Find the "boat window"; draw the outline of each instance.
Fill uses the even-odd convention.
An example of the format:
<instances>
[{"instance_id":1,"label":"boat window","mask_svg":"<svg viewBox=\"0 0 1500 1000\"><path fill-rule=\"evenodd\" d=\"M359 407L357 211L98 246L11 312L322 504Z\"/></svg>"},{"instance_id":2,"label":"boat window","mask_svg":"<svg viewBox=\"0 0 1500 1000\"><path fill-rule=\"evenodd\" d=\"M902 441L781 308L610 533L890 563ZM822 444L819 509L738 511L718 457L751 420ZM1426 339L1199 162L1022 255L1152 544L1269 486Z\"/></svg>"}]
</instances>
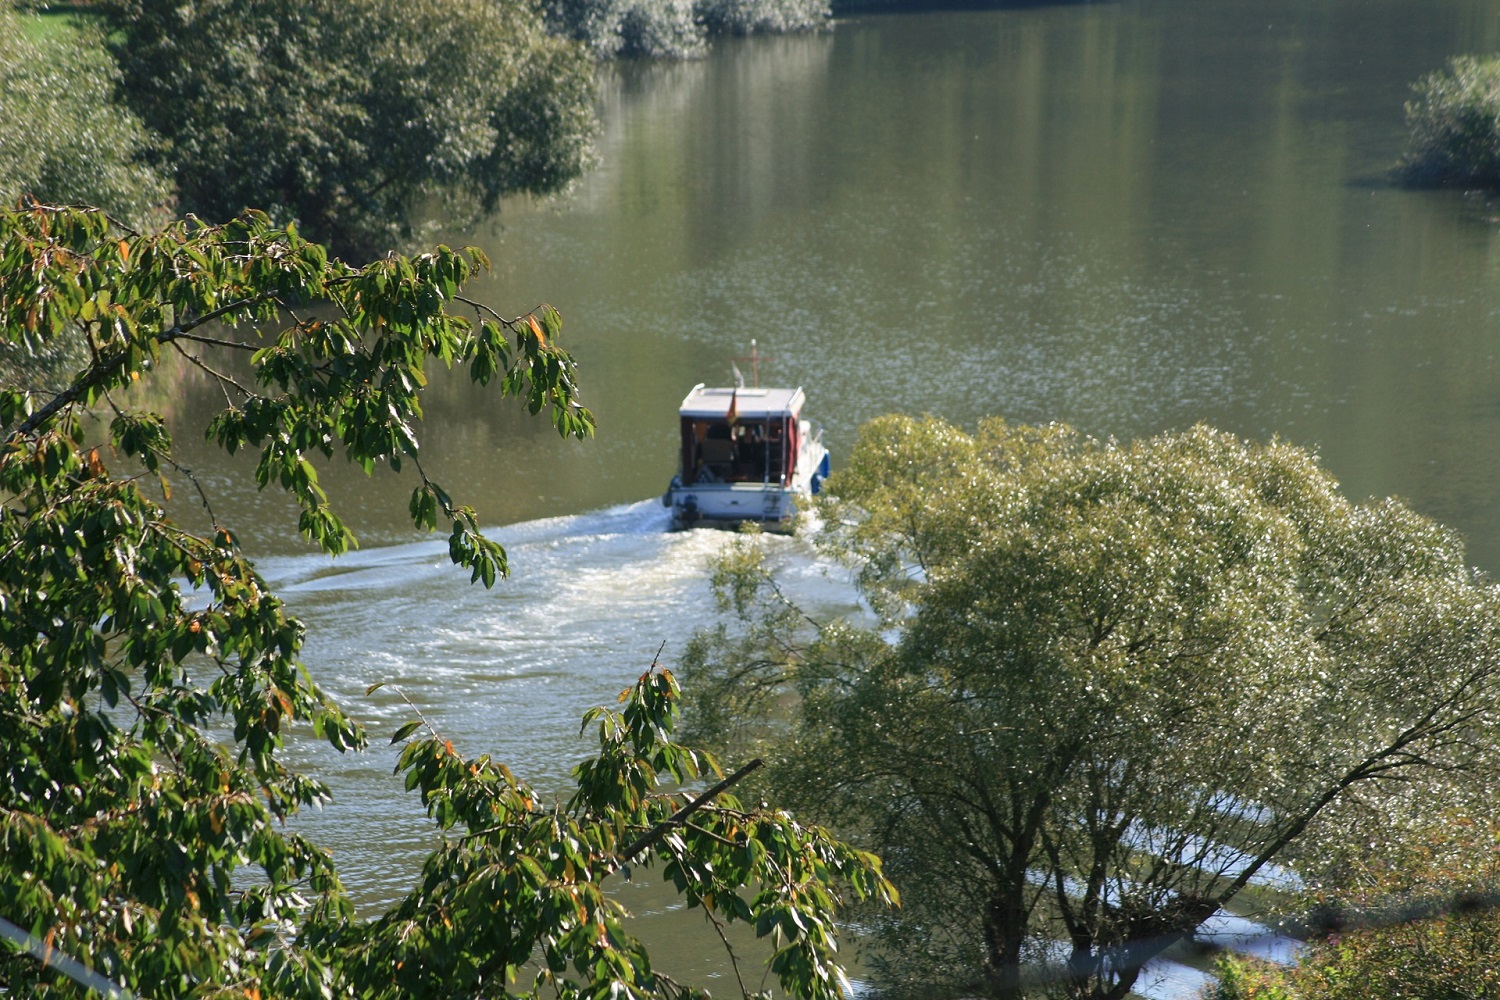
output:
<instances>
[{"instance_id":1,"label":"boat window","mask_svg":"<svg viewBox=\"0 0 1500 1000\"><path fill-rule=\"evenodd\" d=\"M758 419L738 419L733 423L723 420L684 417L682 421L682 474L684 482L697 483L733 482L787 484L792 473L798 446L798 428L784 415Z\"/></svg>"}]
</instances>

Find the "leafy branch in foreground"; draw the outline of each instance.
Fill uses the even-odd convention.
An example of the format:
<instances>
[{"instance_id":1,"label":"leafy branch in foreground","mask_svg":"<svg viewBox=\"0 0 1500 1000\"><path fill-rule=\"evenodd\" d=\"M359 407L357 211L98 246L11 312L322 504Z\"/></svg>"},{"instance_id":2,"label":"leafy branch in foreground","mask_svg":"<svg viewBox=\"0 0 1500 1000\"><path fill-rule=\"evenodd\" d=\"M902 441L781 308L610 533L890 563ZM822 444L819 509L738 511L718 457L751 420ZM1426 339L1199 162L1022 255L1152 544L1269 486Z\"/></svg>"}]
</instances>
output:
<instances>
[{"instance_id":1,"label":"leafy branch in foreground","mask_svg":"<svg viewBox=\"0 0 1500 1000\"><path fill-rule=\"evenodd\" d=\"M208 435L229 453L258 448L257 484L278 486L298 501L300 531L324 550L337 555L353 544L353 536L331 509L310 458L340 453L366 470L418 461L417 427L428 362L465 366L476 384L498 383L502 395L522 397L533 414L546 410L560 433L584 438L593 431L593 416L578 404L574 361L556 345L561 319L550 307L513 320L471 303L473 319L453 311L461 285L489 265L481 251L441 248L411 259L393 254L358 269L329 258L324 249L252 212L223 227L181 221L157 235L143 236L119 229L101 213L34 206L4 213L0 247L0 319L8 341L29 352L68 337L87 345L90 363L58 391L36 386L0 387L0 420L8 490L47 509L46 495L68 495L85 480L115 484L100 458L108 451L135 461L145 475L160 476L171 463L172 433L160 414L129 409L125 391L155 370L164 351L174 353L222 386L227 406L208 424ZM489 584L505 570L503 551L479 534L472 509L454 504L446 491L423 475L409 505L415 524L433 529L440 513L451 523L453 558ZM113 411L108 440L89 441L83 414L100 404ZM232 376L214 356L248 352L255 372L251 386Z\"/></svg>"},{"instance_id":2,"label":"leafy branch in foreground","mask_svg":"<svg viewBox=\"0 0 1500 1000\"><path fill-rule=\"evenodd\" d=\"M718 928L740 920L771 943L769 969L787 995L830 1000L844 996L848 986L837 960L836 912L847 898L895 901L876 858L793 821L785 812L745 807L725 792L733 777L701 796L663 790L663 782L680 788L720 771L711 757L672 742L680 694L669 671L652 669L621 695L622 711L594 710L583 721L598 730L598 754L575 768L576 791L566 803L544 804L536 791L489 757L467 760L436 732L405 744L398 765L446 837L425 865L420 885L385 917L354 932L350 972L359 997L487 996L515 988L523 996L678 998L707 996L656 971L645 948L626 928L627 912L603 888L606 877L660 865L663 876ZM397 738L414 732L411 722L397 731Z\"/></svg>"},{"instance_id":3,"label":"leafy branch in foreground","mask_svg":"<svg viewBox=\"0 0 1500 1000\"><path fill-rule=\"evenodd\" d=\"M66 385L0 385L0 915L0 994L34 997L82 997L87 989L44 958L57 952L142 998L356 998L518 996L682 998L703 995L658 973L601 884L628 864L654 865L717 924L748 920L773 946L769 967L790 993L829 1000L839 992L833 913L845 896L892 898L875 860L775 811L743 808L722 793L689 812L660 783L683 787L718 768L671 740L678 692L669 674L650 671L626 697L623 712L595 712L600 753L578 770L578 792L564 805L544 805L537 793L491 759L467 760L435 732L404 747L398 765L445 835L407 899L380 920L357 920L328 852L283 825L300 807L327 799L326 786L285 766L279 752L295 727L345 751L366 745L365 732L320 690L300 659L304 633L215 516L203 485L174 460L170 423L138 402L168 353L201 370L222 389L226 404L206 431L226 451L253 450L259 486L286 491L298 504L300 530L326 553L344 552L354 537L329 506L312 461L340 453L366 470L411 462L420 477L408 509L419 528L449 520L452 559L488 585L505 571L504 551L477 531L477 517L422 470L417 432L428 363L465 367L474 383L493 384L568 435L588 435L594 418L577 403L573 360L556 345L560 319L550 308L509 320L460 293L485 262L480 252L447 250L352 268L255 213L221 227L185 221L155 235L134 234L94 211L29 206L0 211L0 337L23 353L76 337L89 360ZM170 476L194 487L213 526L200 535L178 523L152 494L170 492Z\"/></svg>"}]
</instances>

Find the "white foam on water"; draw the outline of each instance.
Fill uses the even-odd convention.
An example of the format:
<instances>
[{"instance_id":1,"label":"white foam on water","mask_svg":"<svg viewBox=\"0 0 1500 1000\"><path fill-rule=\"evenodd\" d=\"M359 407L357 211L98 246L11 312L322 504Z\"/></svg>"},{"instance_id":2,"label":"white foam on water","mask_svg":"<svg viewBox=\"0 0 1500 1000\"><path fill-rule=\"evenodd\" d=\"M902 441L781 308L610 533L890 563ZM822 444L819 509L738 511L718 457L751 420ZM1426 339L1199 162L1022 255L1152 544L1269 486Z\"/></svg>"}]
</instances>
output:
<instances>
[{"instance_id":1,"label":"white foam on water","mask_svg":"<svg viewBox=\"0 0 1500 1000\"><path fill-rule=\"evenodd\" d=\"M399 748L386 745L391 732L418 713L465 755L489 754L544 790L566 791L572 766L594 746L592 731L580 738L580 718L591 706L614 706L617 695L659 658L669 668L695 629L713 622L717 612L709 587L710 560L735 536L715 530L668 532L668 512L654 499L583 514L524 522L486 532L507 549L512 575L489 589L469 582L469 573L449 563L445 537L356 551L335 559L315 555L264 560L257 567L308 628L303 657L315 679L370 731L371 749L367 754L340 754L310 737L289 747L289 762L329 782L335 803L298 821L337 851L346 883L368 905L381 904L406 885L435 835L419 804L391 773ZM796 591L832 595L840 584L816 565L804 541L769 536L766 543Z\"/></svg>"}]
</instances>

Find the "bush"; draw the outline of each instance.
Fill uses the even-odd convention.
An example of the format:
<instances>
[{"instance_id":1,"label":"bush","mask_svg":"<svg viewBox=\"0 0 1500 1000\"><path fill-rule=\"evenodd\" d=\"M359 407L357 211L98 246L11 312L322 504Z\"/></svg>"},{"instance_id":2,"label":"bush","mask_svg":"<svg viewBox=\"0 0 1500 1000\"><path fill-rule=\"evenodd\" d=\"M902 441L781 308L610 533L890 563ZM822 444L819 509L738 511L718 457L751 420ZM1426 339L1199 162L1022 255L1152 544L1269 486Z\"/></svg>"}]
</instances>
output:
<instances>
[{"instance_id":1,"label":"bush","mask_svg":"<svg viewBox=\"0 0 1500 1000\"><path fill-rule=\"evenodd\" d=\"M702 54L708 37L721 34L747 35L756 33L806 30L825 25L830 15L829 0L548 0L544 9L550 31L582 42L601 57L691 58Z\"/></svg>"},{"instance_id":2,"label":"bush","mask_svg":"<svg viewBox=\"0 0 1500 1000\"><path fill-rule=\"evenodd\" d=\"M1292 996L1277 982L1286 975L1284 971L1266 962L1225 954L1216 962L1215 971L1218 979L1203 990L1203 1000L1292 1000Z\"/></svg>"},{"instance_id":3,"label":"bush","mask_svg":"<svg viewBox=\"0 0 1500 1000\"><path fill-rule=\"evenodd\" d=\"M1500 876L1500 824L1452 812L1428 830L1388 843L1368 843L1362 857L1349 858L1334 885L1313 894L1314 921L1329 931L1310 943L1297 965L1286 968L1250 960L1226 958L1218 964L1219 982L1205 993L1205 1000L1363 1000L1368 997L1474 1000L1500 997L1500 970L1492 959L1500 924L1495 887Z\"/></svg>"},{"instance_id":4,"label":"bush","mask_svg":"<svg viewBox=\"0 0 1500 1000\"><path fill-rule=\"evenodd\" d=\"M1418 186L1474 185L1492 188L1500 187L1500 57L1482 58L1462 55L1451 60L1446 70L1435 72L1414 85L1415 98L1406 105L1406 120L1411 133L1407 151L1397 167L1404 182Z\"/></svg>"},{"instance_id":5,"label":"bush","mask_svg":"<svg viewBox=\"0 0 1500 1000\"><path fill-rule=\"evenodd\" d=\"M746 35L756 33L800 31L818 27L825 23L829 15L827 4L809 0L699 0L695 7L698 17L710 34L727 34Z\"/></svg>"},{"instance_id":6,"label":"bush","mask_svg":"<svg viewBox=\"0 0 1500 1000\"><path fill-rule=\"evenodd\" d=\"M704 37L694 18L694 10L690 0L642 0L632 3L615 3L614 8L623 12L616 32L619 48L612 54L624 56L642 56L652 58L684 58L700 54L704 45Z\"/></svg>"}]
</instances>

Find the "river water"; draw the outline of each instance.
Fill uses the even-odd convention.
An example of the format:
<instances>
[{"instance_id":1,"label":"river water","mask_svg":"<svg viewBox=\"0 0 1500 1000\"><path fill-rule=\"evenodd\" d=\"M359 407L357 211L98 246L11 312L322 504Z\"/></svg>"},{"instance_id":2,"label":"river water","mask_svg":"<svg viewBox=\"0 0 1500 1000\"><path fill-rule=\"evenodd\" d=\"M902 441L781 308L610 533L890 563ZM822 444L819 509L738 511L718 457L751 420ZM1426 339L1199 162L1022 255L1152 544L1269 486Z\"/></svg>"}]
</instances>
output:
<instances>
[{"instance_id":1,"label":"river water","mask_svg":"<svg viewBox=\"0 0 1500 1000\"><path fill-rule=\"evenodd\" d=\"M596 441L575 443L450 379L434 384L423 450L428 471L481 513L511 551L514 579L485 592L445 565L444 546L402 526L409 484L332 468L324 478L362 535L363 550L333 563L305 553L277 501L252 493L244 470L196 455L217 505L311 629L306 657L316 676L374 728L377 750L350 758L299 745L293 754L333 783L338 801L305 825L336 849L345 878L367 908L389 900L408 881L430 834L414 801L401 793L381 737L411 714L391 688L363 695L375 680L394 684L467 753L490 752L545 787L560 787L578 756L577 718L589 706L610 701L664 646L667 663L709 614L703 566L725 536L706 532L669 534L657 496L674 470L675 406L696 381L723 382L757 339L765 383L804 385L837 459L863 420L888 411L934 412L965 425L988 413L1023 422L1066 421L1093 435L1125 438L1204 422L1260 440L1275 435L1318 451L1352 498L1394 494L1463 532L1479 567L1500 571L1500 210L1461 192L1404 192L1385 179L1404 142L1402 108L1412 82L1456 54L1500 48L1500 8L1487 0L1124 0L1114 3L1003 7L851 19L818 36L729 41L699 63L608 69L602 77L600 163L565 199L512 203L480 231L443 237L486 247L497 269L470 291L514 313L547 301L559 308L600 428ZM837 605L847 591L793 539L776 543L808 599ZM707 944L684 944L668 958L683 974L723 975ZM214 397L192 390L180 405L208 409ZM639 907L661 906L645 887Z\"/></svg>"}]
</instances>

